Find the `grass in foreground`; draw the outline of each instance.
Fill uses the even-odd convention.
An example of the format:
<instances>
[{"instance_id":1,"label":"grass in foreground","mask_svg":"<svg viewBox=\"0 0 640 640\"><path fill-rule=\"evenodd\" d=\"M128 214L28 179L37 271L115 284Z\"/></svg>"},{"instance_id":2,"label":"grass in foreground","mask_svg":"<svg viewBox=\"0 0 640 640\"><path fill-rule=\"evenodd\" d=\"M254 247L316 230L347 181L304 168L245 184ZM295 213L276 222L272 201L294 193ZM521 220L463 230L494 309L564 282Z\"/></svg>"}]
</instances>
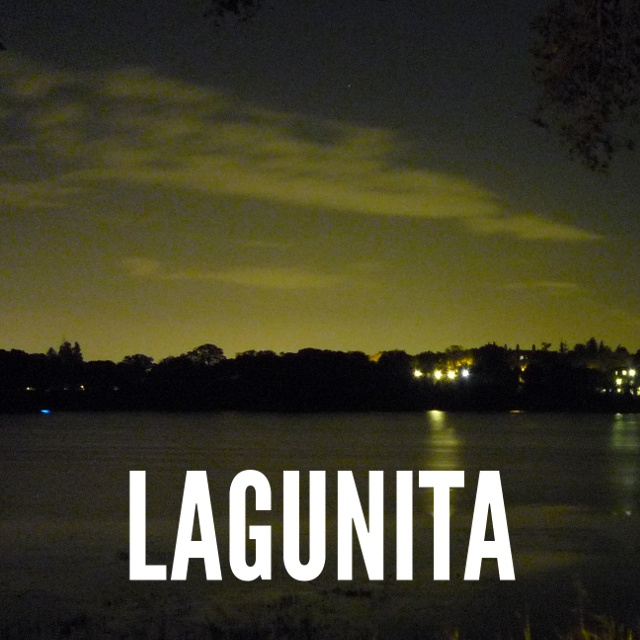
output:
<instances>
[{"instance_id":1,"label":"grass in foreground","mask_svg":"<svg viewBox=\"0 0 640 640\"><path fill-rule=\"evenodd\" d=\"M0 598L0 640L303 640L640 640L640 613L631 627L611 617L583 615L581 607L566 617L566 622L552 623L550 619L517 622L516 615L508 625L500 626L484 621L483 627L461 624L455 632L455 622L447 628L412 609L393 611L367 590L346 591L341 589L310 595L278 595L268 600L219 603L210 602L204 610L187 601L157 599L148 594L124 595L116 600L105 601L92 610L53 601L36 594L32 597Z\"/></svg>"}]
</instances>

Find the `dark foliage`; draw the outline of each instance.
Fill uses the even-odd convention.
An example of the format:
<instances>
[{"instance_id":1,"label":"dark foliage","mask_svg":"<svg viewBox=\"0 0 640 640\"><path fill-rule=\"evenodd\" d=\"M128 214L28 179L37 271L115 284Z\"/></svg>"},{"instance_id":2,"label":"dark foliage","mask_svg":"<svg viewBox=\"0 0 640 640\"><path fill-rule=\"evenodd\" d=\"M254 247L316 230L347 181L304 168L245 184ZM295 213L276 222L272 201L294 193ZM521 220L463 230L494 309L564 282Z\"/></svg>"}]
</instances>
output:
<instances>
[{"instance_id":1,"label":"dark foliage","mask_svg":"<svg viewBox=\"0 0 640 640\"><path fill-rule=\"evenodd\" d=\"M624 347L612 349L593 338L570 349L565 345L553 352L546 343L543 349L520 350L488 344L476 349L450 348L443 352L424 352L414 357L398 349L369 356L361 352L342 352L307 348L294 353L277 354L271 351L249 351L227 360L221 348L208 343L179 356L166 358L157 363L143 353L127 356L121 361L84 361L79 345L66 342L57 350L51 349L45 354L29 354L20 350L0 351L0 411L35 411L43 408L73 410L222 410L267 411L409 411L433 409L464 410L558 410L587 411L640 410L640 352L632 356Z\"/></svg>"},{"instance_id":2,"label":"dark foliage","mask_svg":"<svg viewBox=\"0 0 640 640\"><path fill-rule=\"evenodd\" d=\"M632 149L635 143L629 134L630 125L637 125L640 101L640 3L636 0L554 0L547 10L532 23L536 38L533 50L535 61L534 78L540 89L540 99L532 121L557 133L573 155L578 156L590 169L603 170L609 166L614 152L622 148Z\"/></svg>"},{"instance_id":3,"label":"dark foliage","mask_svg":"<svg viewBox=\"0 0 640 640\"><path fill-rule=\"evenodd\" d=\"M254 17L260 9L262 5L262 0L210 0L210 8L206 11L205 15L212 18L217 25L230 16L235 18L242 22L245 22Z\"/></svg>"}]
</instances>

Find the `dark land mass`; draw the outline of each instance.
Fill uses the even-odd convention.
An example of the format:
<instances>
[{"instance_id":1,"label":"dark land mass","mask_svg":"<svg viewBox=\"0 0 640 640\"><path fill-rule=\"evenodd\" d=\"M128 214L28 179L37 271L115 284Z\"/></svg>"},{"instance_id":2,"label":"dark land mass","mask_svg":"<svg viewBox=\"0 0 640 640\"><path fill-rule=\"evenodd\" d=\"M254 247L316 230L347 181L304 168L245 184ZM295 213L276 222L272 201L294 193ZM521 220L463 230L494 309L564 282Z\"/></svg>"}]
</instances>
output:
<instances>
[{"instance_id":1,"label":"dark land mass","mask_svg":"<svg viewBox=\"0 0 640 640\"><path fill-rule=\"evenodd\" d=\"M0 350L0 411L79 410L159 410L163 411L222 410L255 411L339 411L492 410L628 412L640 410L640 351L632 355L625 347L611 348L592 338L585 343L552 351L548 343L530 349L510 348L492 343L468 350L455 345L443 352L425 352L413 355L397 350L368 355L361 352L342 352L307 348L291 354L251 350L226 359L222 349L212 344L202 345L187 353L158 361L142 354L127 355L121 362L84 360L79 343L64 342L57 351L52 348L45 354L31 354L18 350Z\"/></svg>"}]
</instances>

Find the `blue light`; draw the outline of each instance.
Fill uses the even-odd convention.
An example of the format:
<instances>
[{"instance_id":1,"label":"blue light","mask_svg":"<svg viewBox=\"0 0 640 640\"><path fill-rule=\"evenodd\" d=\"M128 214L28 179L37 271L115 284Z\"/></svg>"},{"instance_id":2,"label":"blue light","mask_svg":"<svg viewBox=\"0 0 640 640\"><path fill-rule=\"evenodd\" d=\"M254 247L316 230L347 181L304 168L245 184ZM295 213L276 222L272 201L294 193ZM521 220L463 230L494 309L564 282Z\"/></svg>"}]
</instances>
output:
<instances>
[{"instance_id":1,"label":"blue light","mask_svg":"<svg viewBox=\"0 0 640 640\"><path fill-rule=\"evenodd\" d=\"M42 409L41 408L40 413L43 414L47 415L51 413L51 410L47 409Z\"/></svg>"}]
</instances>

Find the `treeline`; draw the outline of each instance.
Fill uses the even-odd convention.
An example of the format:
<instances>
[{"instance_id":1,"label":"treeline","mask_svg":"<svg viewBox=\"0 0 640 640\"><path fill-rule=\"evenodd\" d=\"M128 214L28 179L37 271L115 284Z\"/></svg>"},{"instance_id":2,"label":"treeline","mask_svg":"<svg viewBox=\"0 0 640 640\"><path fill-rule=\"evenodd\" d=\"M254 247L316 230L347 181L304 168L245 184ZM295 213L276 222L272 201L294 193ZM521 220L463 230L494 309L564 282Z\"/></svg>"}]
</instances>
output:
<instances>
[{"instance_id":1,"label":"treeline","mask_svg":"<svg viewBox=\"0 0 640 640\"><path fill-rule=\"evenodd\" d=\"M181 355L169 357L157 362L143 354L128 355L119 362L101 360L85 361L80 346L65 341L57 350L52 348L46 353L30 354L20 350L0 350L0 411L77 410L202 410L281 411L375 411L443 409L478 410L516 410L628 411L640 409L640 351L632 354L624 347L611 348L593 338L570 349L563 343L554 351L548 343L529 349L511 348L493 343L469 350L455 345L443 352L424 352L414 355L398 350L369 355L359 352L342 352L309 348L293 353L249 351L228 359L217 345L205 344Z\"/></svg>"}]
</instances>

